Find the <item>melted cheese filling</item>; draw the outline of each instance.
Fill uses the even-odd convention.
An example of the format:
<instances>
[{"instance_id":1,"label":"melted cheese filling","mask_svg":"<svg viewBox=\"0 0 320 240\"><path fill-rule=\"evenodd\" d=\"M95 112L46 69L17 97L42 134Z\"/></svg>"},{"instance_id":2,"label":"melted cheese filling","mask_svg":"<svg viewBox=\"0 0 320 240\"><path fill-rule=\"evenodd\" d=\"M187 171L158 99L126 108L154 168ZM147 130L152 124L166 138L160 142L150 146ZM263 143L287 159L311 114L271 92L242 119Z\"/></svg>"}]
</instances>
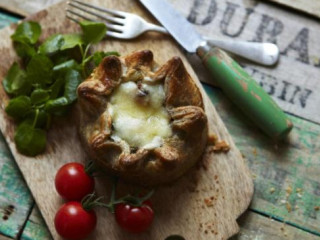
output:
<instances>
[{"instance_id":1,"label":"melted cheese filling","mask_svg":"<svg viewBox=\"0 0 320 240\"><path fill-rule=\"evenodd\" d=\"M112 119L114 129L111 138L117 141L124 140L132 147L139 147L147 149L151 149L162 146L163 138L169 137L172 133L169 121L170 121L169 114L163 105L165 98L165 93L162 84L149 84L143 83L138 86L135 82L130 81L122 84L115 90L110 99L108 107L108 111Z\"/></svg>"}]
</instances>

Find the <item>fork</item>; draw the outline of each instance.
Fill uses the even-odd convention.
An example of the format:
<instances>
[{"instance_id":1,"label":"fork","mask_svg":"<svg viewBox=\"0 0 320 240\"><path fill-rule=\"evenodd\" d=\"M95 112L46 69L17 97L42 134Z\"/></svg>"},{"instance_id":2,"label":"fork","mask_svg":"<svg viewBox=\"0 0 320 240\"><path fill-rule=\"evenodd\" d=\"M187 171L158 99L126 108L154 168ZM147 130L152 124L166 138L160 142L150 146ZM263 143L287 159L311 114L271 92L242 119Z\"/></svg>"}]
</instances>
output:
<instances>
[{"instance_id":1,"label":"fork","mask_svg":"<svg viewBox=\"0 0 320 240\"><path fill-rule=\"evenodd\" d=\"M104 22L108 29L106 35L111 37L125 39L131 39L136 37L145 32L150 31L155 31L163 33L167 33L166 29L157 25L149 23L141 17L137 15L121 11L104 8L100 7L87 3L76 0L72 0L67 2L69 7L66 11L68 13L83 19L97 22L99 19L93 19L92 16L99 18L104 20ZM74 18L67 14L67 18L76 22L80 22ZM77 12L70 8L70 7L82 11L83 13ZM97 12L99 11L107 14L104 15ZM84 13L91 15L91 17L83 14ZM96 9L97 11L91 11Z\"/></svg>"},{"instance_id":2,"label":"fork","mask_svg":"<svg viewBox=\"0 0 320 240\"><path fill-rule=\"evenodd\" d=\"M68 6L66 10L66 17L71 20L79 23L80 19L83 19L96 22L103 20L108 29L105 35L112 37L122 39L132 39L147 31L155 31L163 33L168 33L166 29L160 26L148 22L139 16L134 14L117 10L112 10L77 0L71 0L67 2ZM212 44L229 52L250 60L256 63L268 66L274 65L278 61L279 55L279 49L275 44L269 43L263 43L229 40L216 40L203 37Z\"/></svg>"}]
</instances>

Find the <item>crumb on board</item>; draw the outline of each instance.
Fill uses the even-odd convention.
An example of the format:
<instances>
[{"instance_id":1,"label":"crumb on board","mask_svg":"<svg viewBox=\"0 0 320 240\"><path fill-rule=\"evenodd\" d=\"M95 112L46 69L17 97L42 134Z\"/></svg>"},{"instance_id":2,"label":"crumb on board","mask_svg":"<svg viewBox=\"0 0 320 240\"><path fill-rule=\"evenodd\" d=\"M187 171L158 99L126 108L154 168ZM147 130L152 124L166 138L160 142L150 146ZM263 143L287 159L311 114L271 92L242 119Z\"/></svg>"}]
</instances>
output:
<instances>
[{"instance_id":1,"label":"crumb on board","mask_svg":"<svg viewBox=\"0 0 320 240\"><path fill-rule=\"evenodd\" d=\"M285 200L281 200L280 203L284 204L288 201Z\"/></svg>"},{"instance_id":2,"label":"crumb on board","mask_svg":"<svg viewBox=\"0 0 320 240\"><path fill-rule=\"evenodd\" d=\"M302 198L303 190L302 188L297 188L296 191L298 198Z\"/></svg>"},{"instance_id":3,"label":"crumb on board","mask_svg":"<svg viewBox=\"0 0 320 240\"><path fill-rule=\"evenodd\" d=\"M288 202L286 202L286 207L288 212L291 212L292 211L292 207L290 203Z\"/></svg>"},{"instance_id":4,"label":"crumb on board","mask_svg":"<svg viewBox=\"0 0 320 240\"><path fill-rule=\"evenodd\" d=\"M212 134L211 133L208 137L208 145L215 145L216 141L217 143L218 137L216 135Z\"/></svg>"},{"instance_id":5,"label":"crumb on board","mask_svg":"<svg viewBox=\"0 0 320 240\"><path fill-rule=\"evenodd\" d=\"M255 147L252 152L253 152L254 156L257 156L257 151Z\"/></svg>"},{"instance_id":6,"label":"crumb on board","mask_svg":"<svg viewBox=\"0 0 320 240\"><path fill-rule=\"evenodd\" d=\"M269 190L269 191L272 195L275 191L275 188L273 187L272 186Z\"/></svg>"},{"instance_id":7,"label":"crumb on board","mask_svg":"<svg viewBox=\"0 0 320 240\"><path fill-rule=\"evenodd\" d=\"M228 152L230 149L230 147L228 143L226 143L223 139L222 141L218 141L214 144L213 149L214 152Z\"/></svg>"},{"instance_id":8,"label":"crumb on board","mask_svg":"<svg viewBox=\"0 0 320 240\"><path fill-rule=\"evenodd\" d=\"M204 199L204 203L205 203L207 207L212 207L213 205L213 199L207 198Z\"/></svg>"},{"instance_id":9,"label":"crumb on board","mask_svg":"<svg viewBox=\"0 0 320 240\"><path fill-rule=\"evenodd\" d=\"M284 226L283 226L279 229L282 231L284 236L286 237L288 235Z\"/></svg>"},{"instance_id":10,"label":"crumb on board","mask_svg":"<svg viewBox=\"0 0 320 240\"><path fill-rule=\"evenodd\" d=\"M288 194L289 196L292 192L292 187L290 186L289 185L286 189L287 196Z\"/></svg>"}]
</instances>

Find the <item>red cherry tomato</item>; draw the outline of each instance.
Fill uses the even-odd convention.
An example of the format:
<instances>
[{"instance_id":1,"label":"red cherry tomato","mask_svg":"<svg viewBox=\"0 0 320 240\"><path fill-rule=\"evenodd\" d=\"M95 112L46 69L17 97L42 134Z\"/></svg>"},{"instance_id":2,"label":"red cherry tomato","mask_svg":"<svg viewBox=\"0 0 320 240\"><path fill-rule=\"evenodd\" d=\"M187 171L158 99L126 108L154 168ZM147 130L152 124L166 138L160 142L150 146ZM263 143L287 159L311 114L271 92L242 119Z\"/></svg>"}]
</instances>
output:
<instances>
[{"instance_id":1,"label":"red cherry tomato","mask_svg":"<svg viewBox=\"0 0 320 240\"><path fill-rule=\"evenodd\" d=\"M138 207L132 206L130 204L124 203L117 204L115 210L115 216L116 220L120 227L130 232L135 233L139 233L144 231L148 229L152 222L154 217L154 212L152 208L151 203L150 201L145 201L142 206Z\"/></svg>"},{"instance_id":2,"label":"red cherry tomato","mask_svg":"<svg viewBox=\"0 0 320 240\"><path fill-rule=\"evenodd\" d=\"M83 239L89 235L94 229L96 225L97 220L95 212L92 210L88 211L84 210L80 202L71 201L62 205L56 214L54 221L55 226L56 230L60 236L66 239L71 240L78 240Z\"/></svg>"},{"instance_id":3,"label":"red cherry tomato","mask_svg":"<svg viewBox=\"0 0 320 240\"><path fill-rule=\"evenodd\" d=\"M73 162L72 163L68 163L62 166L58 171L55 178L55 185L56 189L60 196L69 201L73 201L76 200L80 201L85 196L93 192L94 190L94 179L86 173L83 165L79 163Z\"/></svg>"}]
</instances>

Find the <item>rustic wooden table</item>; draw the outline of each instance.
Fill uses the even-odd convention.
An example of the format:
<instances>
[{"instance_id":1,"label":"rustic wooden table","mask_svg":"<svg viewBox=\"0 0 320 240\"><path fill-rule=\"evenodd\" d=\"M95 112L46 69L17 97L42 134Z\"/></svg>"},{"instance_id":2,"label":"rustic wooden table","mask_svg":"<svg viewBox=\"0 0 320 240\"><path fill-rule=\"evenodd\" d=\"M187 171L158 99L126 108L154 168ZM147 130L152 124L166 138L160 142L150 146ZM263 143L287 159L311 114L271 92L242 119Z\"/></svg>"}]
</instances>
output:
<instances>
[{"instance_id":1,"label":"rustic wooden table","mask_svg":"<svg viewBox=\"0 0 320 240\"><path fill-rule=\"evenodd\" d=\"M317 0L311 1L304 5L305 11L315 15L310 17L298 12L291 13L289 8L283 9L277 5L246 0L225 2L195 0L189 5L193 7L190 13L186 13L190 21L203 26L209 22L220 27L221 36L252 40L246 32L246 21L253 26L256 41L268 40L276 42L276 36L285 31L278 41L283 56L277 69L269 69L244 63L247 69L265 88L287 112L295 127L289 139L282 143L276 144L266 137L247 120L222 93L219 89L204 84L205 89L212 100L239 148L247 160L254 180L255 188L255 194L251 205L247 212L239 219L240 233L232 239L301 239L305 240L320 239L320 123L318 83L320 74L320 51L319 44L320 28L318 19L319 13L313 10L320 6ZM0 240L17 239L52 239L27 187L1 134L0 135ZM4 27L19 20L19 16L0 10L0 28ZM30 6L23 8L10 6L6 8L21 14L27 14ZM233 16L243 19L242 25L233 20L238 31L228 27ZM197 15L203 5L209 10L206 18ZM276 2L283 2L290 5L302 3L299 1L291 2L282 0ZM204 71L195 64L196 71L201 75ZM0 6L8 6L7 1L0 0ZM259 17L262 20L254 25L254 19ZM216 12L222 12L220 21L219 16L215 19ZM199 30L205 32L207 28L199 26ZM244 28L244 35L240 35ZM300 8L298 4L294 8ZM194 58L190 57L191 63ZM16 0L11 3L20 2Z\"/></svg>"}]
</instances>

